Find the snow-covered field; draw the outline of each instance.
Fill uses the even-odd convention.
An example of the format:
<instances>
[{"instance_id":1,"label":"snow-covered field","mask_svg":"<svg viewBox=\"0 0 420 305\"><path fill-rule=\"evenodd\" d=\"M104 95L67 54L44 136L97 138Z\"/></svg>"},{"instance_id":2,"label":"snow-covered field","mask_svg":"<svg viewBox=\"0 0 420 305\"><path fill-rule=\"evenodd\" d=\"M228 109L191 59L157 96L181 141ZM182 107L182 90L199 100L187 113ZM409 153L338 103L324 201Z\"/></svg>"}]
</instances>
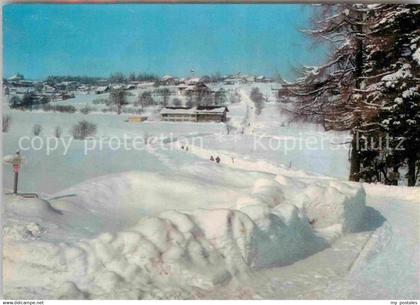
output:
<instances>
[{"instance_id":1,"label":"snow-covered field","mask_svg":"<svg viewBox=\"0 0 420 305\"><path fill-rule=\"evenodd\" d=\"M20 191L40 193L40 198L4 195L4 234L3 273L5 298L71 299L76 298L98 299L197 298L313 299L348 298L419 299L419 189L350 183L346 181L347 152L345 135L326 133L316 126L291 123L280 112L268 84L258 84L269 100L260 116L255 114L252 102L249 98L250 86L237 87L242 102L229 106L232 128L229 134L225 124L197 123L167 123L156 120L137 124L125 122L127 116L106 114L72 114L8 111L13 120L10 131L3 134L3 154L11 154L17 149L19 137L30 135L34 123L43 125L41 138L46 139L58 125L63 129L63 139L69 136L69 130L79 120L86 119L95 123L98 129L96 139L104 139L104 147L84 153L84 141L72 142L67 152L61 145L47 156L45 149L22 151L26 159L21 172ZM160 140L145 145L143 150L112 149L107 145L112 137L121 138L125 135L143 137L158 136ZM316 138L325 145L313 150L306 146L284 149L287 141L297 143ZM3 166L4 187L8 192L12 185L11 168ZM221 158L220 164L209 160L211 156Z\"/></svg>"}]
</instances>

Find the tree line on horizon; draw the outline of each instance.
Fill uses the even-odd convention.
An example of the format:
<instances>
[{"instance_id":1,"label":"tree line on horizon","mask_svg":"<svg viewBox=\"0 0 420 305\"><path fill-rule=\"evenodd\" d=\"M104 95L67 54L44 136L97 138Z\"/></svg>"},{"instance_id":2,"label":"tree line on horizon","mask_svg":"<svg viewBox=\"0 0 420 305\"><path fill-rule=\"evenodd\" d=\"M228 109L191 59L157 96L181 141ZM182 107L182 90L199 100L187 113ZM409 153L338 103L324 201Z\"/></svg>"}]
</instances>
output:
<instances>
[{"instance_id":1,"label":"tree line on horizon","mask_svg":"<svg viewBox=\"0 0 420 305\"><path fill-rule=\"evenodd\" d=\"M162 79L159 75L151 73L139 73L137 74L133 72L125 74L121 72L110 73L110 76L106 77L87 76L73 75L51 75L46 78L46 82L51 84L68 81L73 81L85 84L91 85L95 85L104 80L106 80L112 83L128 83L134 81L158 82ZM210 82L215 82L222 81L223 79L222 75L218 72L212 74L203 76L210 80Z\"/></svg>"},{"instance_id":2,"label":"tree line on horizon","mask_svg":"<svg viewBox=\"0 0 420 305\"><path fill-rule=\"evenodd\" d=\"M113 73L108 77L99 77L71 75L51 75L46 78L46 82L54 83L68 81L74 81L85 84L90 84L94 85L103 80L106 80L113 83L126 83L132 81L156 81L160 79L158 75L150 73L137 73L139 74L133 73L126 74L119 72L115 72L117 73Z\"/></svg>"}]
</instances>

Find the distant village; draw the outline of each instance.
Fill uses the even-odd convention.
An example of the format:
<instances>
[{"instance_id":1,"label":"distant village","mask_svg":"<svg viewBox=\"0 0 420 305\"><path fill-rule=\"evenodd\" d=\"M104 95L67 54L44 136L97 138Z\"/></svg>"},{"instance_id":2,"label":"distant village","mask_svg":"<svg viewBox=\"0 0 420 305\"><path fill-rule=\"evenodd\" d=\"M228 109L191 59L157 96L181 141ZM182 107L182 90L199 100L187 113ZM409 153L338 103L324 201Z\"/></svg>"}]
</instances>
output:
<instances>
[{"instance_id":1,"label":"distant village","mask_svg":"<svg viewBox=\"0 0 420 305\"><path fill-rule=\"evenodd\" d=\"M127 77L120 73L116 73L107 78L52 76L43 81L27 80L23 75L18 74L3 80L3 91L9 102L10 108L23 108L18 105L25 105L25 99L30 101L30 110L40 108L46 110L61 101L68 101L68 107L72 107L70 102L77 96L83 95L98 96L109 96L116 91L120 92L123 98L130 96L138 96L138 100L133 105L150 106L154 98L159 100L161 119L165 121L206 121L225 122L227 113L226 100L229 89L237 85L253 83L273 83L272 79L262 75L258 76L237 74L224 76L211 76L179 78L168 75L161 77L150 75L140 75L136 77L133 73Z\"/></svg>"}]
</instances>

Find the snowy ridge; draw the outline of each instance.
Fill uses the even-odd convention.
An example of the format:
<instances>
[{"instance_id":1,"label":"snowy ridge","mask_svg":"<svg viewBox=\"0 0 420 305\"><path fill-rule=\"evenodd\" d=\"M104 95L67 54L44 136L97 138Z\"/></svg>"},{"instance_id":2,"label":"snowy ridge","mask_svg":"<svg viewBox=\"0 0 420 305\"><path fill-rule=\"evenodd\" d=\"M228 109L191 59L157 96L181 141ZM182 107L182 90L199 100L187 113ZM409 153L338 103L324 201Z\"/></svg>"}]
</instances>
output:
<instances>
[{"instance_id":1,"label":"snowy ridge","mask_svg":"<svg viewBox=\"0 0 420 305\"><path fill-rule=\"evenodd\" d=\"M193 154L205 160L209 160L211 156L219 156L221 159L220 163L226 166L237 169L262 172L273 174L280 174L284 175L305 178L330 179L332 178L314 173L308 173L302 170L291 169L281 164L275 164L272 162L264 160L255 160L248 157L244 157L238 154L221 150L208 149L192 145L189 145L181 140L173 144L175 148L182 149L181 147L188 145L188 152Z\"/></svg>"}]
</instances>

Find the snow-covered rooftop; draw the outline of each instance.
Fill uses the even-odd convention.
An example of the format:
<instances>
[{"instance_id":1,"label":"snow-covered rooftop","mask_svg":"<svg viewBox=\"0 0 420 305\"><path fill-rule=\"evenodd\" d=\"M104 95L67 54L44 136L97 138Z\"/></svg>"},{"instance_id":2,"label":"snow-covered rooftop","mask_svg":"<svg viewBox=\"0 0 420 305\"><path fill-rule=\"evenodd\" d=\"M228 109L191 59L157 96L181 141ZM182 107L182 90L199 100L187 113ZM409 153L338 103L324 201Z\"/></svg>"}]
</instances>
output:
<instances>
[{"instance_id":1,"label":"snow-covered rooftop","mask_svg":"<svg viewBox=\"0 0 420 305\"><path fill-rule=\"evenodd\" d=\"M186 108L188 107L167 107L163 108L160 112L160 114L187 114L191 115L198 114L204 114L209 113L218 114L222 114L226 111L228 111L227 107L203 107L197 106L199 107Z\"/></svg>"},{"instance_id":2,"label":"snow-covered rooftop","mask_svg":"<svg viewBox=\"0 0 420 305\"><path fill-rule=\"evenodd\" d=\"M160 112L160 114L191 114L191 115L196 113L196 108L175 108L165 107L167 108L163 108Z\"/></svg>"},{"instance_id":3,"label":"snow-covered rooftop","mask_svg":"<svg viewBox=\"0 0 420 305\"><path fill-rule=\"evenodd\" d=\"M17 74L15 75L14 75L8 78L9 81L22 80L23 78L23 77Z\"/></svg>"},{"instance_id":4,"label":"snow-covered rooftop","mask_svg":"<svg viewBox=\"0 0 420 305\"><path fill-rule=\"evenodd\" d=\"M109 86L100 86L96 88L96 91L103 91L107 89L108 89Z\"/></svg>"},{"instance_id":5,"label":"snow-covered rooftop","mask_svg":"<svg viewBox=\"0 0 420 305\"><path fill-rule=\"evenodd\" d=\"M166 75L162 77L162 81L165 81L171 79L175 78L170 75Z\"/></svg>"},{"instance_id":6,"label":"snow-covered rooftop","mask_svg":"<svg viewBox=\"0 0 420 305\"><path fill-rule=\"evenodd\" d=\"M189 84L195 84L200 82L200 78L190 78L192 79L188 79L187 82Z\"/></svg>"}]
</instances>

